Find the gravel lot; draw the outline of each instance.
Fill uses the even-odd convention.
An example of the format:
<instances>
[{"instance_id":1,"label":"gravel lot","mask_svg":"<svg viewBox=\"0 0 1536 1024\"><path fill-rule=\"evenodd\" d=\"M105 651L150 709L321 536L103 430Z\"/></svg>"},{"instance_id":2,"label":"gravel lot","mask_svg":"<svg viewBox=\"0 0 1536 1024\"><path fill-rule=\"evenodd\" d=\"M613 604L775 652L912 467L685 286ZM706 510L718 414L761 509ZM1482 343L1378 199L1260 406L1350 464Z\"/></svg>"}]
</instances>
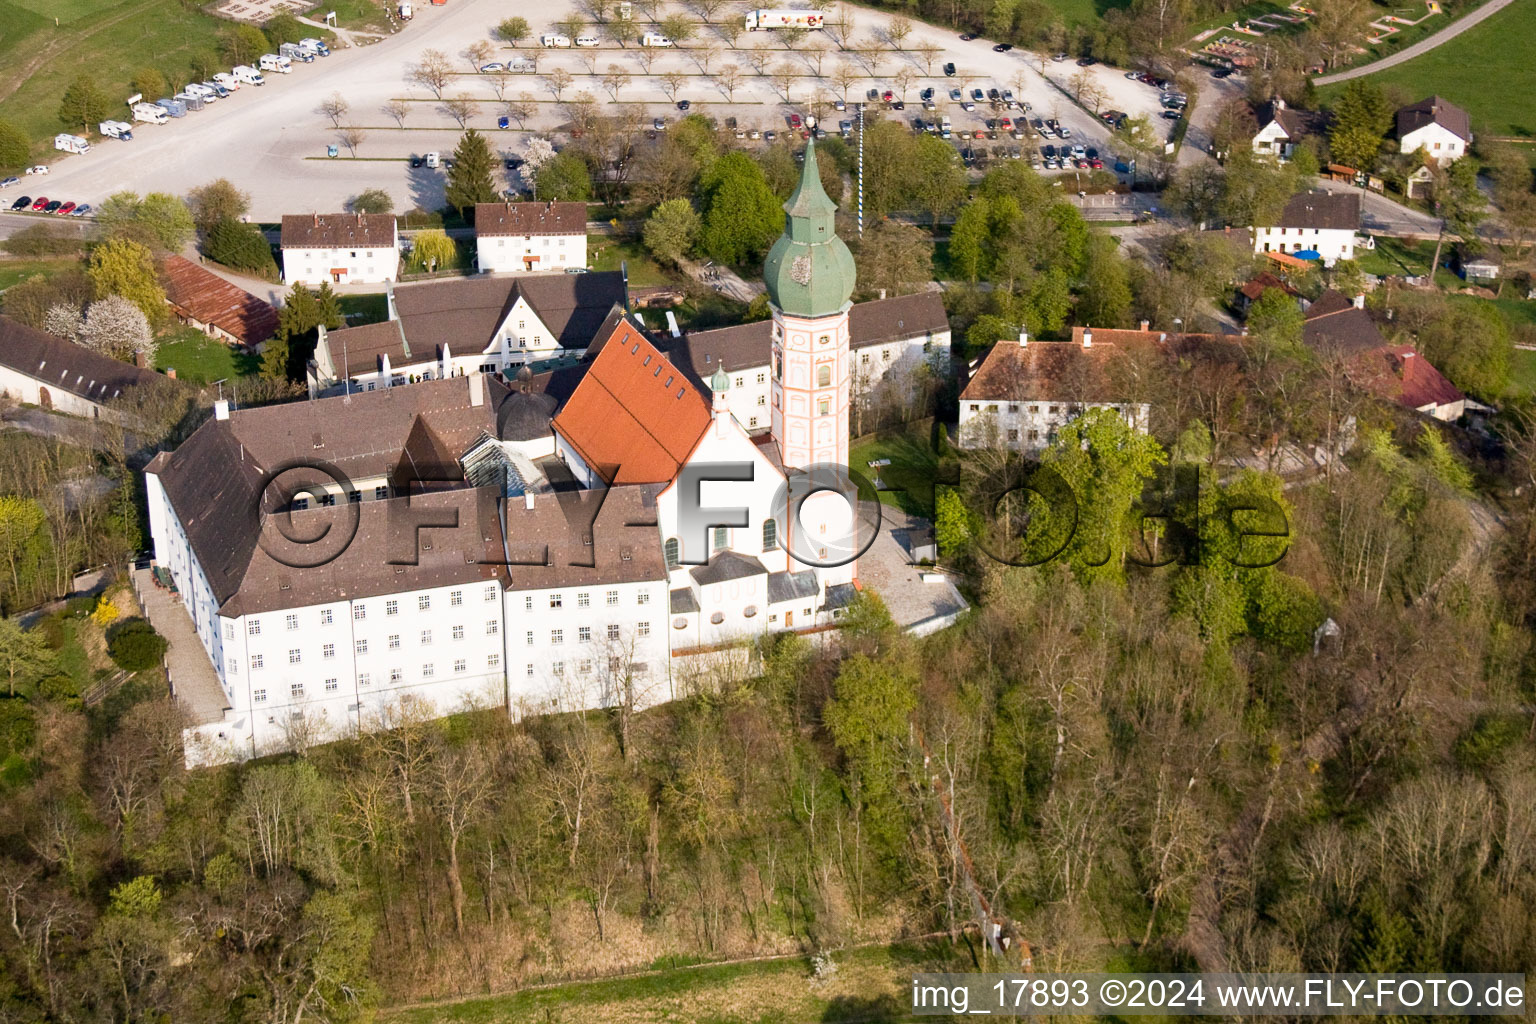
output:
<instances>
[{"instance_id":1,"label":"gravel lot","mask_svg":"<svg viewBox=\"0 0 1536 1024\"><path fill-rule=\"evenodd\" d=\"M532 132L496 130L499 108L488 76L471 73L462 51L475 41L488 39L493 24L510 10L491 0L452 0L444 7L416 4L416 18L398 34L368 47L341 50L285 75L267 74L265 87L250 87L164 126L137 125L133 142L102 139L84 156L57 154L43 188L50 197L97 204L112 191L185 190L219 176L228 177L252 193L252 216L271 221L282 214L335 210L364 188L381 187L393 194L397 209L442 203L443 172L409 168L410 154L452 150L461 131L428 91L408 81L408 68L427 47L442 50L463 70L445 92L470 94L482 103L471 125L484 130L506 156L520 153ZM596 50L596 74L590 74L578 49L542 51L538 74L513 76L508 97L527 90L540 102L528 128L545 131L567 121L545 78L557 66L574 76L564 99L589 90L607 112L618 106L601 83L611 64L621 64L633 77L619 93L624 107L674 119L679 113L667 98L659 76L671 70L690 75L677 98L691 100L694 111L720 119L734 115L743 127L783 129L792 110L804 113L814 90L836 95L831 80L813 78L809 60L786 48L770 64L797 63L803 75L789 89L795 105L784 104L770 77L756 75L744 49L780 41L770 32L740 34L735 51L705 26L687 48L660 52L647 76L636 58L637 43L622 49L608 42ZM1072 141L1107 150L1108 130L1042 77L1036 60L1020 50L996 54L987 40L962 41L950 30L917 25L900 56L888 53L874 77L863 77L848 90L854 100L870 88L894 88L893 76L903 65L916 71L902 118L950 115L957 130L978 128L991 111L964 112L947 97L950 88L1015 88L1033 107L1033 115L1058 118L1073 129ZM1098 66L1090 70L1108 98L1105 106L1157 119L1157 90L1125 79L1119 70ZM326 146L340 143L339 132L317 108L335 92L347 99L351 110L343 121L367 130L355 159L326 159ZM713 76L702 76L691 50L708 42L721 49L710 71L732 62L742 67L743 81L731 103ZM537 46L537 35L571 11L575 0L552 0L541 19L529 18L534 36L519 49ZM863 8L854 12L856 42L883 33L890 16ZM412 110L401 131L382 108L392 98L410 101ZM943 48L930 78L914 48L926 40ZM1072 63L1046 64L1049 77L1064 88L1078 69ZM938 91L939 111L925 114L917 96L929 84ZM740 17L748 3L721 10L714 20ZM828 77L844 56L833 50L822 64ZM956 78L944 78L940 67L948 60L959 65ZM835 32L810 34L830 47ZM515 55L510 47L499 47L495 60ZM1004 138L984 145L1026 145Z\"/></svg>"}]
</instances>

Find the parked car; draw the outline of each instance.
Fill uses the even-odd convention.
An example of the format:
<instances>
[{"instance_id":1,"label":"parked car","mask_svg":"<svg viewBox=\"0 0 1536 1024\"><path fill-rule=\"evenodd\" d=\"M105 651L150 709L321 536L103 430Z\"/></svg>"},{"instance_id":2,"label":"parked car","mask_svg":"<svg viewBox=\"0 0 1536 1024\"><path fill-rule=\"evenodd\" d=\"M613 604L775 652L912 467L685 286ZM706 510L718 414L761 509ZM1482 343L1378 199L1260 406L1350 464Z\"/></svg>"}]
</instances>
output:
<instances>
[{"instance_id":1,"label":"parked car","mask_svg":"<svg viewBox=\"0 0 1536 1024\"><path fill-rule=\"evenodd\" d=\"M54 200L49 202L43 207L42 212L50 214L56 213L62 207L62 201Z\"/></svg>"},{"instance_id":2,"label":"parked car","mask_svg":"<svg viewBox=\"0 0 1536 1024\"><path fill-rule=\"evenodd\" d=\"M681 111L688 111L691 106L691 101L684 99L677 102L677 109Z\"/></svg>"},{"instance_id":3,"label":"parked car","mask_svg":"<svg viewBox=\"0 0 1536 1024\"><path fill-rule=\"evenodd\" d=\"M1012 103L1015 101L1015 95L1012 89L1004 88L1002 91L1002 97L1005 102Z\"/></svg>"},{"instance_id":4,"label":"parked car","mask_svg":"<svg viewBox=\"0 0 1536 1024\"><path fill-rule=\"evenodd\" d=\"M993 46L994 52L1005 53L1013 49L1013 45L1006 43L1000 43Z\"/></svg>"},{"instance_id":5,"label":"parked car","mask_svg":"<svg viewBox=\"0 0 1536 1024\"><path fill-rule=\"evenodd\" d=\"M738 119L734 116L728 116L724 123L726 128L733 130L738 127Z\"/></svg>"},{"instance_id":6,"label":"parked car","mask_svg":"<svg viewBox=\"0 0 1536 1024\"><path fill-rule=\"evenodd\" d=\"M968 112L974 112L976 109L975 103L968 101L962 102L962 109Z\"/></svg>"},{"instance_id":7,"label":"parked car","mask_svg":"<svg viewBox=\"0 0 1536 1024\"><path fill-rule=\"evenodd\" d=\"M1090 161L1099 159L1098 150L1094 147L1087 147L1085 151L1085 155Z\"/></svg>"},{"instance_id":8,"label":"parked car","mask_svg":"<svg viewBox=\"0 0 1536 1024\"><path fill-rule=\"evenodd\" d=\"M1176 121L1182 118L1182 112L1177 109L1166 109L1161 112L1161 117L1169 120Z\"/></svg>"},{"instance_id":9,"label":"parked car","mask_svg":"<svg viewBox=\"0 0 1536 1024\"><path fill-rule=\"evenodd\" d=\"M753 128L748 131L748 138L751 140L761 140L761 133L759 129Z\"/></svg>"},{"instance_id":10,"label":"parked car","mask_svg":"<svg viewBox=\"0 0 1536 1024\"><path fill-rule=\"evenodd\" d=\"M880 90L872 88L867 91L866 97L869 102L878 102L880 99Z\"/></svg>"},{"instance_id":11,"label":"parked car","mask_svg":"<svg viewBox=\"0 0 1536 1024\"><path fill-rule=\"evenodd\" d=\"M653 130L657 131L661 131L665 130L667 126L664 118L657 117L653 119Z\"/></svg>"},{"instance_id":12,"label":"parked car","mask_svg":"<svg viewBox=\"0 0 1536 1024\"><path fill-rule=\"evenodd\" d=\"M777 132L771 129L764 132L763 139L770 142L776 141L777 137Z\"/></svg>"},{"instance_id":13,"label":"parked car","mask_svg":"<svg viewBox=\"0 0 1536 1024\"><path fill-rule=\"evenodd\" d=\"M498 129L508 129L510 126L510 118L505 115L498 116L497 125Z\"/></svg>"},{"instance_id":14,"label":"parked car","mask_svg":"<svg viewBox=\"0 0 1536 1024\"><path fill-rule=\"evenodd\" d=\"M32 203L31 208L32 211L41 211L47 206L50 201L46 196L40 196Z\"/></svg>"},{"instance_id":15,"label":"parked car","mask_svg":"<svg viewBox=\"0 0 1536 1024\"><path fill-rule=\"evenodd\" d=\"M1083 67L1087 67L1095 65L1097 63L1096 59L1090 56L1084 56L1077 61L1077 65Z\"/></svg>"},{"instance_id":16,"label":"parked car","mask_svg":"<svg viewBox=\"0 0 1536 1024\"><path fill-rule=\"evenodd\" d=\"M1064 52L1055 54L1052 58L1053 62L1066 62L1069 58L1069 54Z\"/></svg>"},{"instance_id":17,"label":"parked car","mask_svg":"<svg viewBox=\"0 0 1536 1024\"><path fill-rule=\"evenodd\" d=\"M884 102L889 103L894 99L894 91L887 89L881 94L881 98Z\"/></svg>"},{"instance_id":18,"label":"parked car","mask_svg":"<svg viewBox=\"0 0 1536 1024\"><path fill-rule=\"evenodd\" d=\"M988 90L986 95L989 100L996 101L1001 100L1001 93L999 89L994 87Z\"/></svg>"},{"instance_id":19,"label":"parked car","mask_svg":"<svg viewBox=\"0 0 1536 1024\"><path fill-rule=\"evenodd\" d=\"M985 99L985 92L980 88L974 88L971 93L971 98L975 101L979 102Z\"/></svg>"},{"instance_id":20,"label":"parked car","mask_svg":"<svg viewBox=\"0 0 1536 1024\"><path fill-rule=\"evenodd\" d=\"M424 166L425 162L424 158L418 155L413 155L410 159L410 168L420 168Z\"/></svg>"},{"instance_id":21,"label":"parked car","mask_svg":"<svg viewBox=\"0 0 1536 1024\"><path fill-rule=\"evenodd\" d=\"M1051 144L1047 144L1041 147L1041 152L1047 160L1051 160L1055 158L1056 154L1056 147Z\"/></svg>"},{"instance_id":22,"label":"parked car","mask_svg":"<svg viewBox=\"0 0 1536 1024\"><path fill-rule=\"evenodd\" d=\"M957 72L956 66L953 62L944 64L943 68L944 74L948 77L954 77Z\"/></svg>"},{"instance_id":23,"label":"parked car","mask_svg":"<svg viewBox=\"0 0 1536 1024\"><path fill-rule=\"evenodd\" d=\"M36 165L28 167L24 173L27 175L45 175L49 173L49 167L46 165Z\"/></svg>"},{"instance_id":24,"label":"parked car","mask_svg":"<svg viewBox=\"0 0 1536 1024\"><path fill-rule=\"evenodd\" d=\"M17 184L20 182L20 178L15 176L11 176L0 181L0 188L6 188Z\"/></svg>"},{"instance_id":25,"label":"parked car","mask_svg":"<svg viewBox=\"0 0 1536 1024\"><path fill-rule=\"evenodd\" d=\"M11 207L11 211L19 211L27 209L32 202L32 197L24 195L14 201Z\"/></svg>"},{"instance_id":26,"label":"parked car","mask_svg":"<svg viewBox=\"0 0 1536 1024\"><path fill-rule=\"evenodd\" d=\"M891 105L892 110L900 111L905 109L905 103L901 100L895 100Z\"/></svg>"},{"instance_id":27,"label":"parked car","mask_svg":"<svg viewBox=\"0 0 1536 1024\"><path fill-rule=\"evenodd\" d=\"M963 33L958 37L962 41L973 41L978 37L972 33Z\"/></svg>"},{"instance_id":28,"label":"parked car","mask_svg":"<svg viewBox=\"0 0 1536 1024\"><path fill-rule=\"evenodd\" d=\"M842 99L838 99L834 101L833 108L837 111L846 111L846 102Z\"/></svg>"},{"instance_id":29,"label":"parked car","mask_svg":"<svg viewBox=\"0 0 1536 1024\"><path fill-rule=\"evenodd\" d=\"M788 117L788 122L791 127L795 129L801 128L803 122L801 116L797 113L790 113Z\"/></svg>"},{"instance_id":30,"label":"parked car","mask_svg":"<svg viewBox=\"0 0 1536 1024\"><path fill-rule=\"evenodd\" d=\"M963 97L961 89L956 88L949 91L949 98L954 101L960 101Z\"/></svg>"},{"instance_id":31,"label":"parked car","mask_svg":"<svg viewBox=\"0 0 1536 1024\"><path fill-rule=\"evenodd\" d=\"M485 73L491 73L500 72L506 70L506 65L502 62L490 62L480 67L480 72Z\"/></svg>"},{"instance_id":32,"label":"parked car","mask_svg":"<svg viewBox=\"0 0 1536 1024\"><path fill-rule=\"evenodd\" d=\"M1069 138L1072 134L1071 130L1068 126L1062 125L1056 129L1058 137L1063 138Z\"/></svg>"},{"instance_id":33,"label":"parked car","mask_svg":"<svg viewBox=\"0 0 1536 1024\"><path fill-rule=\"evenodd\" d=\"M1212 71L1211 76L1214 79L1225 79L1234 75L1234 69L1222 67L1224 68L1218 68Z\"/></svg>"},{"instance_id":34,"label":"parked car","mask_svg":"<svg viewBox=\"0 0 1536 1024\"><path fill-rule=\"evenodd\" d=\"M71 216L82 217L90 213L92 209L91 204L80 204L72 211Z\"/></svg>"},{"instance_id":35,"label":"parked car","mask_svg":"<svg viewBox=\"0 0 1536 1024\"><path fill-rule=\"evenodd\" d=\"M1011 132L1013 129L1013 123L1010 117L1004 116L998 121L998 125L1002 130Z\"/></svg>"},{"instance_id":36,"label":"parked car","mask_svg":"<svg viewBox=\"0 0 1536 1024\"><path fill-rule=\"evenodd\" d=\"M73 201L69 201L62 204L55 212L57 215L64 216L71 214L76 207L76 205Z\"/></svg>"}]
</instances>

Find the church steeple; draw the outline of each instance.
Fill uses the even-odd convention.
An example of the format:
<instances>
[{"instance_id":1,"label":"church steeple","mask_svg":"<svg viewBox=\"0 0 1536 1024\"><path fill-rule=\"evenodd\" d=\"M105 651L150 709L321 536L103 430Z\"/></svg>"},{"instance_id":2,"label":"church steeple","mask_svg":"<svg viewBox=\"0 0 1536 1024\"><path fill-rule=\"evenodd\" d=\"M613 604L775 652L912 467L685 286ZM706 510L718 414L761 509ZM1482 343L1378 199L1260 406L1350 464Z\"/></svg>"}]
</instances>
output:
<instances>
[{"instance_id":1,"label":"church steeple","mask_svg":"<svg viewBox=\"0 0 1536 1024\"><path fill-rule=\"evenodd\" d=\"M835 231L836 207L822 187L813 142L807 143L800 181L784 208L787 216L784 232L768 253L763 276L771 303L786 314L808 317L830 316L842 311L856 284L853 256Z\"/></svg>"}]
</instances>

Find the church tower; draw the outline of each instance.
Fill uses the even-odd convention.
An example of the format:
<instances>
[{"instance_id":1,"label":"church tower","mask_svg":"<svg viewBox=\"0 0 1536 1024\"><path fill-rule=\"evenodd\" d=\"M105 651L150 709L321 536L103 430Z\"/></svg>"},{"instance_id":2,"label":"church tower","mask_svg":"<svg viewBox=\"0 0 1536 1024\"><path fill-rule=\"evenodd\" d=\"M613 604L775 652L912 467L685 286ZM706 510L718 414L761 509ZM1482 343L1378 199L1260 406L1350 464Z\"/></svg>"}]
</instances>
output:
<instances>
[{"instance_id":1,"label":"church tower","mask_svg":"<svg viewBox=\"0 0 1536 1024\"><path fill-rule=\"evenodd\" d=\"M813 142L807 144L800 182L784 208L787 214L785 229L766 257L764 277L772 312L772 432L785 466L805 468L818 463L848 463L851 365L849 322L850 298L856 280L852 254L835 232L835 206L822 187Z\"/></svg>"}]
</instances>

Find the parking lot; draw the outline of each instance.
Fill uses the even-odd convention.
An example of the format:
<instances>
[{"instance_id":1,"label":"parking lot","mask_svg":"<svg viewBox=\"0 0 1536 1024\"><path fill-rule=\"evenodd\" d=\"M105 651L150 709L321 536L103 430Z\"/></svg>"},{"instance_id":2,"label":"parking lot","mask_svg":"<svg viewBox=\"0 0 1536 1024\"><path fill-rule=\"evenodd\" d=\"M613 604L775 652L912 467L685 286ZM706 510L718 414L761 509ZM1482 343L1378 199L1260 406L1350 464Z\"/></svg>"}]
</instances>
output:
<instances>
[{"instance_id":1,"label":"parking lot","mask_svg":"<svg viewBox=\"0 0 1536 1024\"><path fill-rule=\"evenodd\" d=\"M531 135L552 132L569 121L567 102L585 91L597 101L599 114L635 113L646 119L680 117L676 102L687 99L692 111L784 138L791 114L807 114L820 102L830 129L844 116L830 109L836 99L863 100L871 89L906 93L905 109L884 116L936 120L948 114L956 146L1019 147L1023 156L1039 137L962 140L958 134L984 129L986 118L1019 117L1023 109L964 109L949 90L1011 89L1033 118L1056 119L1073 133L1069 141L1110 154L1109 128L1069 99L1075 74L1086 73L1103 93L1102 107L1150 117L1162 132L1157 91L1110 68L1046 62L1043 77L1038 58L1021 51L995 52L988 40L961 41L952 31L916 24L899 52L888 46L890 16L864 8L850 9L849 51L841 48L837 29L808 33L793 48L776 32L741 32L732 44L716 26L744 15L746 3L723 8L682 47L643 52L636 39L621 47L604 35L599 47L543 50L536 37L576 8L573 0L553 0L531 24L534 37L515 48L491 40L492 27L508 10L492 0L454 0L445 7L417 4L415 18L400 33L368 47L346 49L267 80L165 125L136 125L133 141L98 140L87 155L55 154L46 186L49 197L94 204L118 189L184 191L214 178L227 176L252 194L252 216L267 221L285 213L334 210L365 188L384 188L401 208L442 205L443 171L409 166L412 154L452 150L462 131L439 99L410 79L409 69L429 47L447 54L455 69L443 93L470 96L479 105L467 123L486 132L500 153L519 156ZM534 110L524 126L496 127L505 105L497 99L498 76L476 72L463 51L482 39L496 45L493 61L537 53L538 73L501 76L504 100L532 93ZM349 106L341 123L363 129L354 160L320 105L335 93ZM408 106L402 128L384 108L397 99ZM845 63L858 74L840 94L836 70ZM935 110L924 111L918 96L927 88L935 89ZM727 65L736 65L739 83L729 88ZM339 146L340 157L327 157L327 146ZM952 62L957 73L946 77L942 66ZM559 69L571 81L558 90ZM683 8L663 7L660 18Z\"/></svg>"}]
</instances>

